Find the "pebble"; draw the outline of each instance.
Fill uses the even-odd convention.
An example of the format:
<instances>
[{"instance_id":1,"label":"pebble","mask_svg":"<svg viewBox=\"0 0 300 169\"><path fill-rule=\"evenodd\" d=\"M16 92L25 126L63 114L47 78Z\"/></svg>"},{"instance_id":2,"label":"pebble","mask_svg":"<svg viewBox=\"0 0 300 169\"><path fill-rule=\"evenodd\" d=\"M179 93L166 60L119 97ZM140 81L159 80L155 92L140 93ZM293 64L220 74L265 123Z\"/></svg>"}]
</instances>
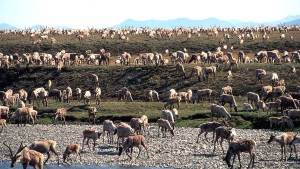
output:
<instances>
[{"instance_id":1,"label":"pebble","mask_svg":"<svg viewBox=\"0 0 300 169\"><path fill-rule=\"evenodd\" d=\"M222 154L221 147L218 145L214 156L212 152L214 146L211 144L212 136L212 132L207 135L209 142L205 142L204 136L200 137L199 143L195 143L199 130L196 128L175 128L176 135L172 138L168 132L167 138L157 137L157 127L151 124L150 131L151 135L146 135L147 146L151 157L148 159L143 147L139 159L136 160L138 149L134 148L132 161L131 162L125 152L119 157L114 144L103 143L102 136L97 142L95 151L92 150L92 139L90 142L91 151L85 144L81 162L77 158L76 164L104 164L122 166L138 166L178 168L227 168L222 158L226 155ZM82 131L91 126L87 125L40 125L20 127L9 124L0 135L1 142L6 140L11 146L14 152L15 152L22 140L25 144L29 144L36 140L43 139L51 139L57 141L57 149L62 159L62 155L67 145L73 143L82 144ZM257 144L256 153L256 159L255 168L298 168L299 164L295 158L286 162L280 161L280 147L278 143L266 144L271 133L281 134L280 133L268 130L247 130L237 129L236 132L238 138L254 138ZM10 159L5 154L9 153L8 149L0 143L0 161L7 161ZM241 160L243 168L249 165L249 153L241 153ZM52 154L49 163L57 164L56 157ZM102 131L102 125L94 126L98 131ZM223 146L226 153L228 146L225 140ZM234 165L238 167L239 165L237 157ZM289 149L287 146L287 156L289 156ZM76 155L71 155L72 159ZM116 142L116 135L114 139Z\"/></svg>"}]
</instances>

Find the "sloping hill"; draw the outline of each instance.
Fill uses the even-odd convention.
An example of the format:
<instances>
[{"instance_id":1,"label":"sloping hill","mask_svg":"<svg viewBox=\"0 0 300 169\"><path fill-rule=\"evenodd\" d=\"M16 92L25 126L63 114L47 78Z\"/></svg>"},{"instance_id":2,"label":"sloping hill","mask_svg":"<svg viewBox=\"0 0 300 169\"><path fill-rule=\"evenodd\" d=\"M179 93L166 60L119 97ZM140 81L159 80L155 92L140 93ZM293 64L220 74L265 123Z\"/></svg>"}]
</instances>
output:
<instances>
[{"instance_id":1,"label":"sloping hill","mask_svg":"<svg viewBox=\"0 0 300 169\"><path fill-rule=\"evenodd\" d=\"M279 115L281 114L268 114L260 110L258 113L254 112L247 112L243 111L243 103L248 101L244 97L247 92L252 91L259 93L262 86L270 83L271 72L277 72L280 78L285 78L287 85L287 91L296 91L296 88L299 84L299 74L292 77L287 73L292 64L269 65L265 64L250 64L246 65L239 65L238 69L233 70L234 79L228 83L227 76L227 72L228 66L217 72L215 81L211 75L208 82L199 82L194 78L189 77L193 65L185 65L187 76L186 78L180 76L176 73L175 66L158 67L154 66L125 67L121 66L94 66L64 67L61 73L57 73L55 67L46 68L44 67L38 67L22 68L18 73L14 67L8 70L0 69L0 90L13 89L16 93L19 89L24 88L30 93L34 88L41 87L46 87L47 79L51 79L53 83L53 88L64 89L69 85L75 90L78 86L84 92L87 90L94 91L90 74L94 73L98 75L101 89L103 93L101 97L102 101L101 105L98 109L100 113L97 119L97 123L100 124L106 119L128 121L133 117L138 117L145 113L148 116L151 122L155 122L157 116L160 116L161 111L168 96L169 89L173 88L179 91L186 91L189 89L200 89L209 88L213 90L213 102L218 101L220 89L224 86L231 85L238 104L238 112L231 112L233 118L231 119L232 125L241 128L268 128L269 126L266 120L269 116ZM39 123L53 123L53 118L57 108L64 107L68 109L68 114L67 119L68 123L73 122L80 123L88 121L87 114L87 108L82 101L74 100L69 104L57 102L51 99L48 107L34 105L35 109L39 111ZM209 105L209 101L203 101L197 104L188 104L182 103L180 107L180 119L178 119L177 126L185 126L196 127L200 124L211 120ZM118 102L117 91L125 86L128 87L132 94L135 103L130 103ZM146 93L146 89L155 89L160 95L161 101L157 102L149 103ZM254 72L256 68L263 68L267 70L267 75L264 79L263 83L256 83L256 79ZM296 69L299 70L300 66L295 64ZM93 99L92 106L96 106ZM229 110L229 105L224 106ZM15 107L10 110L14 111ZM300 126L297 122L295 125Z\"/></svg>"},{"instance_id":2,"label":"sloping hill","mask_svg":"<svg viewBox=\"0 0 300 169\"><path fill-rule=\"evenodd\" d=\"M233 69L233 80L229 82L227 80L227 72L228 66L224 67L224 70L217 72L215 81L211 75L208 82L199 82L194 78L189 77L191 69L193 65L186 65L187 77L180 77L176 72L175 66L158 67L154 66L127 67L119 66L97 66L65 67L62 69L62 73L57 73L55 67L50 68L38 67L22 68L18 75L14 68L12 68L7 71L3 69L0 69L0 89L2 90L11 88L16 91L22 88L25 88L30 91L34 88L45 86L48 79L52 79L54 88L64 89L69 85L74 89L78 87L84 90L93 90L93 87L90 75L92 73L99 75L100 86L103 92L103 100L115 100L117 91L126 85L132 92L134 99L139 101L146 100L145 90L150 89L156 89L163 98L167 98L167 91L172 88L176 89L178 91L185 91L188 89L200 88L198 89L211 88L214 92L214 96L218 96L221 87L228 85L232 86L234 91L234 95L244 95L250 91L259 92L262 85L266 85L270 83L271 72L277 72L280 78L284 78L288 85L287 90L291 90L295 91L297 84L299 86L298 77L290 77L287 73L289 70L291 65L286 64L276 65L270 65L254 64L250 65L240 65L238 69ZM256 68L264 68L268 72L263 84L257 84L254 72ZM296 69L300 69L300 65L294 65Z\"/></svg>"}]
</instances>

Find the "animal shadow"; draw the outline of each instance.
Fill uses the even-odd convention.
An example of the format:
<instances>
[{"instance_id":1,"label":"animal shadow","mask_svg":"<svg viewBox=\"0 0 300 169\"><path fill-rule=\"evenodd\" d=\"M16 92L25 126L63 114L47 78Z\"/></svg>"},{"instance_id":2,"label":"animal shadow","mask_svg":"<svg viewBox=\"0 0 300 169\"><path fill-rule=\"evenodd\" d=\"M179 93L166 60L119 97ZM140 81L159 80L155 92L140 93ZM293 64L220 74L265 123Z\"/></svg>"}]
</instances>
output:
<instances>
[{"instance_id":1,"label":"animal shadow","mask_svg":"<svg viewBox=\"0 0 300 169\"><path fill-rule=\"evenodd\" d=\"M193 156L201 157L205 157L208 158L218 156L215 154L193 154Z\"/></svg>"}]
</instances>

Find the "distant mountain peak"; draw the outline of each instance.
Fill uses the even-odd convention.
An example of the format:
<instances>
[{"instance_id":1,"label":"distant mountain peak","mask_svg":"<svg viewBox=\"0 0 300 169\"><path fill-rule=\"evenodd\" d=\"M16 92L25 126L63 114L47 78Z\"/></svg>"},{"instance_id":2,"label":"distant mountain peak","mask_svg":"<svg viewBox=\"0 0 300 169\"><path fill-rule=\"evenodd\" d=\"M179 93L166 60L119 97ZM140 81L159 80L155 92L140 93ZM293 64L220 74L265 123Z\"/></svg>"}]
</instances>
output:
<instances>
[{"instance_id":1,"label":"distant mountain peak","mask_svg":"<svg viewBox=\"0 0 300 169\"><path fill-rule=\"evenodd\" d=\"M287 16L281 20L279 21L286 23L284 22L288 22L300 19L300 15L295 15L293 16Z\"/></svg>"},{"instance_id":2,"label":"distant mountain peak","mask_svg":"<svg viewBox=\"0 0 300 169\"><path fill-rule=\"evenodd\" d=\"M42 25L39 24L28 27L22 28L21 29L10 25L6 23L1 23L0 26L0 30L16 30L27 29L40 30L38 29L48 28L63 29L72 29L71 27L67 26L54 26L54 27Z\"/></svg>"},{"instance_id":3,"label":"distant mountain peak","mask_svg":"<svg viewBox=\"0 0 300 169\"><path fill-rule=\"evenodd\" d=\"M6 23L1 23L0 26L0 30L17 30L19 29Z\"/></svg>"}]
</instances>

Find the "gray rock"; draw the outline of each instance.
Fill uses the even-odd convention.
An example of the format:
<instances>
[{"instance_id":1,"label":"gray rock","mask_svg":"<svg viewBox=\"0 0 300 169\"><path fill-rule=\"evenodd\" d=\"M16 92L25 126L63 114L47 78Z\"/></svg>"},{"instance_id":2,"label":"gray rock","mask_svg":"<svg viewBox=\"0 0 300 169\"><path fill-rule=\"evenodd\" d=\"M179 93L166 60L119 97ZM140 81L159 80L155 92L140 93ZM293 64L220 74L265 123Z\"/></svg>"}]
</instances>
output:
<instances>
[{"instance_id":1,"label":"gray rock","mask_svg":"<svg viewBox=\"0 0 300 169\"><path fill-rule=\"evenodd\" d=\"M117 156L116 143L109 145L106 141L103 145L102 138L98 140L95 151L91 150L85 145L82 154L82 162L78 158L76 163L91 164L103 164L129 166L142 166L184 168L226 168L226 164L222 160L225 155L218 146L217 151L212 156L213 144L210 142L205 142L204 136L200 137L199 144L195 143L199 129L195 128L175 128L176 135L173 137L167 134L167 138L157 137L157 127L151 124L150 129L151 135L146 137L148 148L151 157L149 160L143 147L139 159L136 159L138 149L134 148L133 155L133 159L131 162L125 152L121 156ZM1 133L1 142L6 140L15 152L22 140L25 143L29 144L36 140L47 139L52 139L57 141L57 149L61 158L65 149L68 144L75 143L82 145L82 131L91 125L36 125L34 126L28 125L24 127L19 127L9 124L5 132ZM279 161L281 156L280 151L280 147L278 143L267 144L269 134L275 131L266 130L241 130L237 129L237 138L254 138L257 144L256 153L256 159L255 168L298 168L297 160L290 160L286 162ZM0 143L0 152L1 156L0 161L6 161L10 159L3 155L9 153L8 149ZM243 168L247 166L249 162L249 153L241 153L241 156ZM50 163L57 164L55 156L51 154ZM102 125L94 125L93 127L100 131L102 130ZM225 140L223 143L226 154L228 146ZM213 140L210 132L207 136L209 141ZM238 161L236 157L235 166L239 166ZM287 146L287 156L289 156L289 149ZM92 139L89 146L92 148ZM275 132L277 135L281 132ZM74 155L70 157L75 158ZM113 139L116 141L116 137Z\"/></svg>"}]
</instances>

